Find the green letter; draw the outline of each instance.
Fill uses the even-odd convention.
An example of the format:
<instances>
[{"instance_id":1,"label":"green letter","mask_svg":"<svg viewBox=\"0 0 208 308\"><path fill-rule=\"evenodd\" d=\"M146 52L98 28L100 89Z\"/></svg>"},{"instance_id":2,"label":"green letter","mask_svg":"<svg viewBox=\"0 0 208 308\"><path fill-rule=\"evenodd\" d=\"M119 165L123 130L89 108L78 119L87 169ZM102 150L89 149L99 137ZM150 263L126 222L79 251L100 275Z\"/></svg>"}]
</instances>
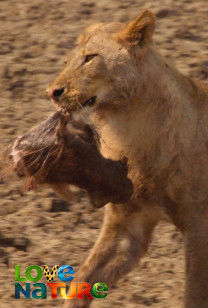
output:
<instances>
[{"instance_id":1,"label":"green letter","mask_svg":"<svg viewBox=\"0 0 208 308\"><path fill-rule=\"evenodd\" d=\"M34 287L38 287L39 285L40 289L36 289L32 291L32 297L36 299L43 298L45 299L47 296L47 292L46 285L43 283L37 283L33 284ZM39 292L41 292L41 294L39 295L36 294Z\"/></svg>"},{"instance_id":2,"label":"green letter","mask_svg":"<svg viewBox=\"0 0 208 308\"><path fill-rule=\"evenodd\" d=\"M42 277L43 273L42 274L42 270L39 266L35 265L29 265L31 266L27 267L25 274L27 279L33 282L39 281ZM36 277L32 277L31 274L31 272L33 269L37 271L37 275Z\"/></svg>"},{"instance_id":3,"label":"green letter","mask_svg":"<svg viewBox=\"0 0 208 308\"><path fill-rule=\"evenodd\" d=\"M15 281L26 281L26 278L22 277L20 277L20 265L15 265Z\"/></svg>"},{"instance_id":4,"label":"green letter","mask_svg":"<svg viewBox=\"0 0 208 308\"><path fill-rule=\"evenodd\" d=\"M91 292L95 298L105 298L107 295L108 288L106 284L105 283L101 283L101 282L99 283L95 283L92 287ZM103 293L100 293L101 292Z\"/></svg>"}]
</instances>

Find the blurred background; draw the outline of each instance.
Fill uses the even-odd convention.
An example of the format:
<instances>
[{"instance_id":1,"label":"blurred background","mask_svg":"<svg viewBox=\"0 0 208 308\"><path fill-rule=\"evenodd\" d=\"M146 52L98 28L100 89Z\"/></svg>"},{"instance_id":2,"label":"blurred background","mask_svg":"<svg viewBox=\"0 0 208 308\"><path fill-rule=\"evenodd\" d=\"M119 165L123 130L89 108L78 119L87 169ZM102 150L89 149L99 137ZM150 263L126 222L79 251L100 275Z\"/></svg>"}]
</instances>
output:
<instances>
[{"instance_id":1,"label":"blurred background","mask_svg":"<svg viewBox=\"0 0 208 308\"><path fill-rule=\"evenodd\" d=\"M63 69L68 49L72 48L76 36L88 25L98 21L107 22L116 21L127 22L134 18L144 9L149 8L156 14L157 24L155 35L155 44L161 54L173 61L182 72L207 82L208 73L208 0L157 0L102 0L98 1L66 0L31 1L27 0L0 0L0 153L17 137L46 117L55 110L45 93L46 86ZM103 216L103 208L92 213L87 211L88 199L82 191L77 191L77 201L67 204L56 197L50 189L44 186L26 194L24 184L15 179L5 181L0 172L0 308L18 307L61 307L62 299L50 300L50 293L47 300L15 300L14 295L14 264L20 264L23 271L30 264L42 265L69 264L77 271L89 252L98 235ZM182 239L179 233L173 226L163 223L157 227L148 253L135 270L117 283L110 291L106 299L94 302L93 308L123 307L127 308L142 307L174 308L182 306L184 283L184 255Z\"/></svg>"}]
</instances>

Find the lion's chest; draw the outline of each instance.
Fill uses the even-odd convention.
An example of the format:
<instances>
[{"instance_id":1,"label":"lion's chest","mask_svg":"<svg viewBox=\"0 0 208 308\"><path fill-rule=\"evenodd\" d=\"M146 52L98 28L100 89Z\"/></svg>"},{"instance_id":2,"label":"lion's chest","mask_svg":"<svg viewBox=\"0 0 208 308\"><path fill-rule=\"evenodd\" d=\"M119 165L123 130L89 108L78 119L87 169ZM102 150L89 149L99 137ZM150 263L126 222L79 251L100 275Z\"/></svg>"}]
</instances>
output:
<instances>
[{"instance_id":1,"label":"lion's chest","mask_svg":"<svg viewBox=\"0 0 208 308\"><path fill-rule=\"evenodd\" d=\"M98 122L97 125L100 137L101 148L101 152L104 157L116 160L120 160L125 156L129 158L135 155L134 159L136 160L137 154L137 141L138 139L136 135L134 130L131 130L129 124L125 118L121 117L108 117L107 121Z\"/></svg>"}]
</instances>

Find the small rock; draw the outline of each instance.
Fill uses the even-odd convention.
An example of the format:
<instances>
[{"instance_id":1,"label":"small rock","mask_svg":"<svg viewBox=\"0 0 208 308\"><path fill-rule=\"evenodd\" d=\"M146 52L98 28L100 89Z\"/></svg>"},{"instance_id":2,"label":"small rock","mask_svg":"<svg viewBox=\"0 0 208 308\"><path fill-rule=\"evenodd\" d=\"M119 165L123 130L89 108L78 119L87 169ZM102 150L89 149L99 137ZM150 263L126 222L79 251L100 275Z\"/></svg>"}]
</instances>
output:
<instances>
[{"instance_id":1,"label":"small rock","mask_svg":"<svg viewBox=\"0 0 208 308\"><path fill-rule=\"evenodd\" d=\"M60 199L53 199L51 203L50 213L51 212L58 212L62 211L63 212L67 212L69 209L69 203L66 202Z\"/></svg>"},{"instance_id":2,"label":"small rock","mask_svg":"<svg viewBox=\"0 0 208 308\"><path fill-rule=\"evenodd\" d=\"M168 17L172 15L177 15L177 12L173 10L167 9L163 9L159 10L156 14L156 17L159 18L163 18Z\"/></svg>"}]
</instances>

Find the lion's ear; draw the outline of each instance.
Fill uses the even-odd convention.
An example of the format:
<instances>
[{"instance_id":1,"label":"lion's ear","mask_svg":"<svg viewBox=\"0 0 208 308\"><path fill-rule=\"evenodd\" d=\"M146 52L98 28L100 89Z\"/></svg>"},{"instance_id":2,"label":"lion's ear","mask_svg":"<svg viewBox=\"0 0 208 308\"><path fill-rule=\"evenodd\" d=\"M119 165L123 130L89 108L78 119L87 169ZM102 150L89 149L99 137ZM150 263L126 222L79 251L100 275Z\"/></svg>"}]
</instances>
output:
<instances>
[{"instance_id":1,"label":"lion's ear","mask_svg":"<svg viewBox=\"0 0 208 308\"><path fill-rule=\"evenodd\" d=\"M137 45L144 46L148 44L152 43L152 39L155 25L155 18L154 14L150 11L149 10L145 10L134 20L127 25L123 30L116 35L118 40L122 42L127 42L132 45Z\"/></svg>"},{"instance_id":2,"label":"lion's ear","mask_svg":"<svg viewBox=\"0 0 208 308\"><path fill-rule=\"evenodd\" d=\"M80 44L85 42L84 41L88 38L91 33L103 25L103 23L99 22L101 23L96 23L92 24L85 29L83 33L80 34L76 41L76 44Z\"/></svg>"}]
</instances>

